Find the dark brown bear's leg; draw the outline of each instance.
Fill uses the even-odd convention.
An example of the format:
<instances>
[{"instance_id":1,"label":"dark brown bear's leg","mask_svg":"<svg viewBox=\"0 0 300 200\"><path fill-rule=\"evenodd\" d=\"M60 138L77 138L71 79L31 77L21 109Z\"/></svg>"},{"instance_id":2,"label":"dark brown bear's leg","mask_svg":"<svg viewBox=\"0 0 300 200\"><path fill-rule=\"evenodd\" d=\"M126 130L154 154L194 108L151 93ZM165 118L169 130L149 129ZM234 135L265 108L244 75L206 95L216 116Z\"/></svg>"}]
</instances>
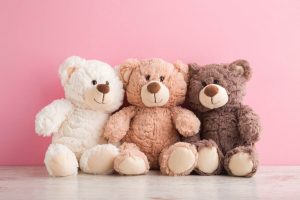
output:
<instances>
[{"instance_id":1,"label":"dark brown bear's leg","mask_svg":"<svg viewBox=\"0 0 300 200\"><path fill-rule=\"evenodd\" d=\"M224 167L228 174L234 176L247 177L251 177L255 174L257 170L258 162L257 156L253 147L249 146L239 146L227 152L225 158L224 163Z\"/></svg>"},{"instance_id":2,"label":"dark brown bear's leg","mask_svg":"<svg viewBox=\"0 0 300 200\"><path fill-rule=\"evenodd\" d=\"M197 148L198 155L198 159L197 164L195 170L198 174L203 175L215 175L220 174L222 173L223 165L223 159L224 157L222 153L215 142L212 140L202 140L195 143L194 143Z\"/></svg>"}]
</instances>

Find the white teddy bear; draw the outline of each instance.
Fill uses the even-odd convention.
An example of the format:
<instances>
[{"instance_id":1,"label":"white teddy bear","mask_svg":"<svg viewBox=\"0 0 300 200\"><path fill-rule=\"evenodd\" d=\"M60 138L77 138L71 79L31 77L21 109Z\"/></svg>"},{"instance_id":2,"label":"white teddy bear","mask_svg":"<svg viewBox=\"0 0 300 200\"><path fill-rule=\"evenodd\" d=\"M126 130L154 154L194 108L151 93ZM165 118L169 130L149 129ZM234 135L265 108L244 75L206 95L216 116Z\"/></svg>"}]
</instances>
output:
<instances>
[{"instance_id":1,"label":"white teddy bear","mask_svg":"<svg viewBox=\"0 0 300 200\"><path fill-rule=\"evenodd\" d=\"M65 93L65 99L56 100L44 108L36 115L35 128L38 135L47 136L53 135L51 144L46 152L44 161L49 174L53 176L67 176L77 174L79 164L81 170L87 173L100 174L107 174L113 172L113 162L119 151L117 147L111 144L108 144L103 135L103 129L110 114L115 111L122 105L124 93L122 83L119 79L118 74L109 64L95 60L86 60L77 56L73 56L66 59L64 63L60 66L59 74Z\"/></svg>"}]
</instances>

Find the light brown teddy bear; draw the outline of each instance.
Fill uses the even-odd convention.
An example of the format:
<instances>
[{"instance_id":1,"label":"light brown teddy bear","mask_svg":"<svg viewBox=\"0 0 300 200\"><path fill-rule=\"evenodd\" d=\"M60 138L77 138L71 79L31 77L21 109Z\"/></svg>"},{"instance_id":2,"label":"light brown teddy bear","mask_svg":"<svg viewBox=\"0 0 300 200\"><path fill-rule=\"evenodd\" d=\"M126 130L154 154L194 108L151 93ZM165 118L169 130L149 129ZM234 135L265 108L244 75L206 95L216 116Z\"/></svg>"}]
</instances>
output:
<instances>
[{"instance_id":1,"label":"light brown teddy bear","mask_svg":"<svg viewBox=\"0 0 300 200\"><path fill-rule=\"evenodd\" d=\"M180 62L173 64L167 62L161 59L153 59L139 60L131 59L120 65L120 75L123 81L128 102L132 105L124 108L110 117L107 123L104 134L110 143L116 143L122 140L121 151L114 161L114 169L122 175L137 175L147 173L149 169L160 169L163 174L170 175L187 175L193 170L196 164L198 156L195 147L189 143L179 142L180 135L186 137L194 135L198 133L200 126L200 120L190 111L178 106L184 102L187 89L188 71L188 66Z\"/></svg>"}]
</instances>

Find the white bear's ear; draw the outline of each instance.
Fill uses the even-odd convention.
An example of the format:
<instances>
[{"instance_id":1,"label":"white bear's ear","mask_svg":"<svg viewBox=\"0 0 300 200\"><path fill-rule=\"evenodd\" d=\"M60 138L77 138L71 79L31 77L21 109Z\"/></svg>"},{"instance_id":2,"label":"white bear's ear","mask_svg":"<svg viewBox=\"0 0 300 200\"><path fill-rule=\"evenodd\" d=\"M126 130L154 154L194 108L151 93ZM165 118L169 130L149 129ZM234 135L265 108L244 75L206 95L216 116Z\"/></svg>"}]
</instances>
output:
<instances>
[{"instance_id":1,"label":"white bear's ear","mask_svg":"<svg viewBox=\"0 0 300 200\"><path fill-rule=\"evenodd\" d=\"M245 60L240 59L235 61L230 64L229 65L229 70L233 72L235 75L239 76L244 77L246 81L250 80L252 73L252 71L250 67L249 62Z\"/></svg>"},{"instance_id":2,"label":"white bear's ear","mask_svg":"<svg viewBox=\"0 0 300 200\"><path fill-rule=\"evenodd\" d=\"M181 73L183 74L184 78L185 81L187 82L189 78L189 74L188 71L189 73L189 68L187 64L183 63L183 62L178 60L178 62L177 60L174 64L174 67Z\"/></svg>"},{"instance_id":3,"label":"white bear's ear","mask_svg":"<svg viewBox=\"0 0 300 200\"><path fill-rule=\"evenodd\" d=\"M139 66L140 63L139 60L135 59L129 59L127 60L123 63L116 68L118 68L120 77L122 81L125 86L128 84L131 74L134 69Z\"/></svg>"},{"instance_id":4,"label":"white bear's ear","mask_svg":"<svg viewBox=\"0 0 300 200\"><path fill-rule=\"evenodd\" d=\"M70 56L72 57L68 57L61 65L59 70L59 74L61 81L62 85L64 86L65 84L69 79L75 71L77 69L84 66L86 61L86 60L78 56Z\"/></svg>"}]
</instances>

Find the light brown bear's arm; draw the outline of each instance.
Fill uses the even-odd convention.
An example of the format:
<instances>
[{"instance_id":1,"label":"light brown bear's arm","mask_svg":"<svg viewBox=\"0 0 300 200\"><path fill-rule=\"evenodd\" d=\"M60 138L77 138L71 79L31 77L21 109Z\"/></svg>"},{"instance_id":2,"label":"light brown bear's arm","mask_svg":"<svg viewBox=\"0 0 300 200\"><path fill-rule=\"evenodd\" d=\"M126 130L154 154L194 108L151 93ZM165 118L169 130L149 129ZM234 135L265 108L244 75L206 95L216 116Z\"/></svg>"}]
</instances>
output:
<instances>
[{"instance_id":1,"label":"light brown bear's arm","mask_svg":"<svg viewBox=\"0 0 300 200\"><path fill-rule=\"evenodd\" d=\"M190 111L181 107L173 107L175 108L171 108L171 113L173 122L175 126L178 131L182 136L187 137L192 136L198 133L200 129L200 121L193 112Z\"/></svg>"},{"instance_id":2,"label":"light brown bear's arm","mask_svg":"<svg viewBox=\"0 0 300 200\"><path fill-rule=\"evenodd\" d=\"M243 105L238 111L237 115L238 117L238 126L240 134L240 135L246 143L247 144L252 144L258 141L261 131L261 127L259 118L257 114L255 114L253 110L248 106Z\"/></svg>"},{"instance_id":3,"label":"light brown bear's arm","mask_svg":"<svg viewBox=\"0 0 300 200\"><path fill-rule=\"evenodd\" d=\"M106 124L104 132L104 137L108 139L109 143L116 143L120 141L126 134L130 127L130 123L131 119L135 116L135 106L128 106L119 111L111 116Z\"/></svg>"}]
</instances>

